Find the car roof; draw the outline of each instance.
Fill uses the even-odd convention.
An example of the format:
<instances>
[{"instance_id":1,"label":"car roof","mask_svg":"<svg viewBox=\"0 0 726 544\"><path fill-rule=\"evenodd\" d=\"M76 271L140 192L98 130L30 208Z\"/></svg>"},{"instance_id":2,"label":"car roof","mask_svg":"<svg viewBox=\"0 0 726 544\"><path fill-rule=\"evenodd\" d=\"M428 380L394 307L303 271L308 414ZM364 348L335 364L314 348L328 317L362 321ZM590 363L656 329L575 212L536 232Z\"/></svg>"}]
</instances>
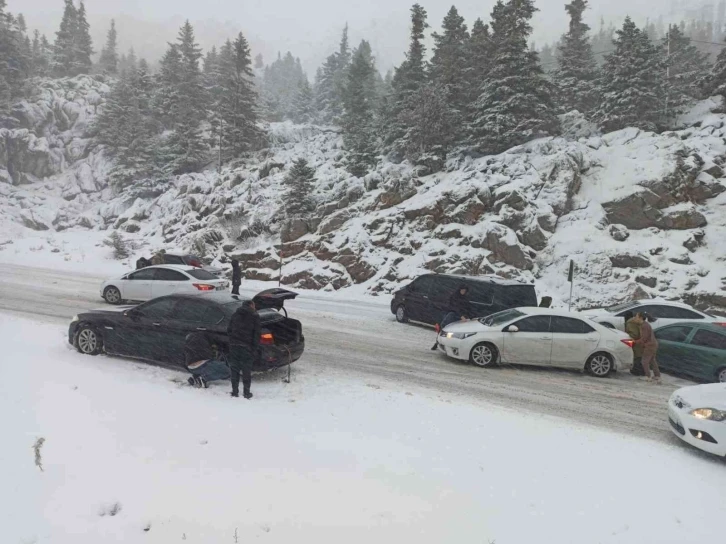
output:
<instances>
[{"instance_id":1,"label":"car roof","mask_svg":"<svg viewBox=\"0 0 726 544\"><path fill-rule=\"evenodd\" d=\"M721 334L726 334L726 327L707 322L703 322L696 320L692 320L688 321L683 321L665 325L660 329L663 329L678 326L691 327L695 327L700 329L704 329Z\"/></svg>"},{"instance_id":2,"label":"car roof","mask_svg":"<svg viewBox=\"0 0 726 544\"><path fill-rule=\"evenodd\" d=\"M426 274L423 276L436 277L445 277L455 279L464 282L486 282L500 285L515 286L530 286L534 287L534 284L522 282L515 280L506 279L494 274L483 275L479 276L473 276L450 274L437 274Z\"/></svg>"},{"instance_id":3,"label":"car roof","mask_svg":"<svg viewBox=\"0 0 726 544\"><path fill-rule=\"evenodd\" d=\"M149 268L158 269L167 269L185 272L194 271L199 269L188 265L162 264L164 265L152 265L143 269Z\"/></svg>"},{"instance_id":4,"label":"car roof","mask_svg":"<svg viewBox=\"0 0 726 544\"><path fill-rule=\"evenodd\" d=\"M655 304L659 305L676 307L698 311L699 313L703 313L702 311L698 310L687 304L679 302L674 301L670 301L655 299L639 299L631 302L635 305L651 305Z\"/></svg>"},{"instance_id":5,"label":"car roof","mask_svg":"<svg viewBox=\"0 0 726 544\"><path fill-rule=\"evenodd\" d=\"M517 307L516 310L527 315L545 315L576 318L584 320L590 323L591 319L587 316L578 312L573 312L548 308L532 307Z\"/></svg>"}]
</instances>

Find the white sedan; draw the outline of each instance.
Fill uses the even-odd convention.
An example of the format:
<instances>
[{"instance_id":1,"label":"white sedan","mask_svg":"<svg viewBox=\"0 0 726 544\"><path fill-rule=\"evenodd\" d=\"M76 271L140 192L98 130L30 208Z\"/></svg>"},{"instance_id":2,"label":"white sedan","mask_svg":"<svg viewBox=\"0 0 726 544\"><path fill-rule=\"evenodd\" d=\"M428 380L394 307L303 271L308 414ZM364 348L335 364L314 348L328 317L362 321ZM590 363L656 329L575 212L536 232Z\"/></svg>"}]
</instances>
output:
<instances>
[{"instance_id":1,"label":"white sedan","mask_svg":"<svg viewBox=\"0 0 726 544\"><path fill-rule=\"evenodd\" d=\"M631 312L635 314L639 312L646 312L656 320L651 324L654 329L680 322L695 321L702 323L711 323L726 326L726 318L715 317L695 309L685 304L675 302L655 300L637 300L605 308L588 310L580 313L608 327L624 331L626 313Z\"/></svg>"},{"instance_id":2,"label":"white sedan","mask_svg":"<svg viewBox=\"0 0 726 544\"><path fill-rule=\"evenodd\" d=\"M721 383L684 387L674 392L668 403L669 422L674 434L686 442L697 448L722 457L726 456L726 384Z\"/></svg>"},{"instance_id":3,"label":"white sedan","mask_svg":"<svg viewBox=\"0 0 726 544\"><path fill-rule=\"evenodd\" d=\"M229 285L227 280L221 279L202 269L189 266L169 265L158 265L144 268L104 282L101 287L101 296L110 304L121 304L124 300L135 301L145 301L158 297L177 293L196 294L226 290Z\"/></svg>"},{"instance_id":4,"label":"white sedan","mask_svg":"<svg viewBox=\"0 0 726 544\"><path fill-rule=\"evenodd\" d=\"M503 363L582 369L597 377L604 377L621 368L629 368L633 363L632 340L624 333L604 327L579 314L548 309L527 307L507 310L480 319L448 325L439 335L439 347L450 357L463 360L482 367Z\"/></svg>"}]
</instances>

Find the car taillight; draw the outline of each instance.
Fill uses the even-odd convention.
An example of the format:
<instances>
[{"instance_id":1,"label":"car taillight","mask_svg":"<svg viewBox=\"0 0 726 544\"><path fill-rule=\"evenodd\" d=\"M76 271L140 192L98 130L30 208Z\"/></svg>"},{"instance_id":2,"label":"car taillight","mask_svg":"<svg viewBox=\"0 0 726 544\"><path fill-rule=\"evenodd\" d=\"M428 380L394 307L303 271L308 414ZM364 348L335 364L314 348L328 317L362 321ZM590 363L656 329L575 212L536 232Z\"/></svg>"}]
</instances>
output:
<instances>
[{"instance_id":1,"label":"car taillight","mask_svg":"<svg viewBox=\"0 0 726 544\"><path fill-rule=\"evenodd\" d=\"M189 265L195 267L199 267L199 268L203 267L202 263L198 260L194 259L191 259L189 263Z\"/></svg>"},{"instance_id":2,"label":"car taillight","mask_svg":"<svg viewBox=\"0 0 726 544\"><path fill-rule=\"evenodd\" d=\"M634 348L633 347L635 343L634 340L630 339L621 339L621 342L625 344L630 348Z\"/></svg>"},{"instance_id":3,"label":"car taillight","mask_svg":"<svg viewBox=\"0 0 726 544\"><path fill-rule=\"evenodd\" d=\"M274 343L274 338L273 334L269 333L263 333L260 338L260 344L263 345L273 345Z\"/></svg>"},{"instance_id":4,"label":"car taillight","mask_svg":"<svg viewBox=\"0 0 726 544\"><path fill-rule=\"evenodd\" d=\"M726 322L717 322L712 324L723 327L726 327Z\"/></svg>"},{"instance_id":5,"label":"car taillight","mask_svg":"<svg viewBox=\"0 0 726 544\"><path fill-rule=\"evenodd\" d=\"M204 284L200 284L196 283L192 285L197 289L201 291L211 291L215 290L215 286L214 285Z\"/></svg>"}]
</instances>

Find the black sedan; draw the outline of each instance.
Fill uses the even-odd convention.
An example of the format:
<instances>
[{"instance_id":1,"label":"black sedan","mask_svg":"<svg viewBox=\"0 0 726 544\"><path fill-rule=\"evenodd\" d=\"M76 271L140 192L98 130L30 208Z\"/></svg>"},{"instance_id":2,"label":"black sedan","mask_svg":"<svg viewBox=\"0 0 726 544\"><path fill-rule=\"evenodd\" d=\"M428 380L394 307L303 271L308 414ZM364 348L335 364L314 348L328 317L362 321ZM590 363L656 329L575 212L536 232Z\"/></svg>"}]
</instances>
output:
<instances>
[{"instance_id":1,"label":"black sedan","mask_svg":"<svg viewBox=\"0 0 726 544\"><path fill-rule=\"evenodd\" d=\"M105 353L183 366L185 337L192 332L202 332L208 335L212 344L216 346L220 358L225 359L228 352L227 326L234 312L241 306L245 299L228 293L212 293L203 295L173 295L157 298L140 305L100 309L78 314L69 326L68 341L82 353L90 355ZM261 371L283 366L300 358L304 350L304 339L301 323L280 312L283 308L284 300L296 298L297 294L283 289L272 289L258 294L254 299L261 320L262 332L260 340L262 351L255 370Z\"/></svg>"}]
</instances>

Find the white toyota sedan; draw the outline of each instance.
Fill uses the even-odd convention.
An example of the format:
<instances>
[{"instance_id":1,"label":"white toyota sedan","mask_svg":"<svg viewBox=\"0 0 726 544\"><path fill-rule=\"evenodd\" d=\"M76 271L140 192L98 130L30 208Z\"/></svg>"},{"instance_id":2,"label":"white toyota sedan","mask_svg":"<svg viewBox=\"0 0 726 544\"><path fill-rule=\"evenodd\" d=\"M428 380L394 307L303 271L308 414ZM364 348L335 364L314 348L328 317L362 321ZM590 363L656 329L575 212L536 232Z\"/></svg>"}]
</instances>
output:
<instances>
[{"instance_id":1,"label":"white toyota sedan","mask_svg":"<svg viewBox=\"0 0 726 544\"><path fill-rule=\"evenodd\" d=\"M685 387L675 391L669 400L668 406L669 422L672 430L678 437L695 447L715 455L726 457L726 384L720 383Z\"/></svg>"},{"instance_id":2,"label":"white toyota sedan","mask_svg":"<svg viewBox=\"0 0 726 544\"><path fill-rule=\"evenodd\" d=\"M632 367L633 357L632 348L633 342L625 333L604 327L580 314L541 308L526 308L509 309L477 320L454 323L448 326L439 334L439 348L450 357L463 360L482 367L486 367L500 363L558 367L584 370L597 377L605 377L615 370Z\"/></svg>"},{"instance_id":3,"label":"white toyota sedan","mask_svg":"<svg viewBox=\"0 0 726 544\"><path fill-rule=\"evenodd\" d=\"M145 301L162 296L174 294L200 294L228 289L229 284L227 280L221 279L203 269L190 266L170 265L159 265L148 267L131 272L117 278L106 280L101 287L101 295L107 303L116 305L126 301Z\"/></svg>"},{"instance_id":4,"label":"white toyota sedan","mask_svg":"<svg viewBox=\"0 0 726 544\"><path fill-rule=\"evenodd\" d=\"M608 327L624 331L626 313L631 312L635 314L639 312L644 312L656 319L652 324L653 329L680 322L695 321L702 323L711 323L726 326L726 318L718 318L695 309L685 304L675 302L655 300L637 300L605 308L588 310L580 313Z\"/></svg>"}]
</instances>

